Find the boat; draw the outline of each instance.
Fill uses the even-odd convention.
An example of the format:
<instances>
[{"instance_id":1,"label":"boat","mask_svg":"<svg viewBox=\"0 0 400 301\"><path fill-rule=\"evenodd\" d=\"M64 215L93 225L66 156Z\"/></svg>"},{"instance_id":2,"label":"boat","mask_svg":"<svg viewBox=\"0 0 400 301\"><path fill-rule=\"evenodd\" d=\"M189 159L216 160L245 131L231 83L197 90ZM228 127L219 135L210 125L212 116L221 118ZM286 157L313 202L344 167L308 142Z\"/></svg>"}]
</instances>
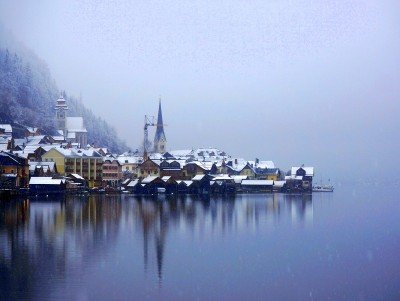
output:
<instances>
[{"instance_id":1,"label":"boat","mask_svg":"<svg viewBox=\"0 0 400 301\"><path fill-rule=\"evenodd\" d=\"M334 187L331 185L315 185L317 186L313 186L312 191L315 192L332 192L334 191Z\"/></svg>"}]
</instances>

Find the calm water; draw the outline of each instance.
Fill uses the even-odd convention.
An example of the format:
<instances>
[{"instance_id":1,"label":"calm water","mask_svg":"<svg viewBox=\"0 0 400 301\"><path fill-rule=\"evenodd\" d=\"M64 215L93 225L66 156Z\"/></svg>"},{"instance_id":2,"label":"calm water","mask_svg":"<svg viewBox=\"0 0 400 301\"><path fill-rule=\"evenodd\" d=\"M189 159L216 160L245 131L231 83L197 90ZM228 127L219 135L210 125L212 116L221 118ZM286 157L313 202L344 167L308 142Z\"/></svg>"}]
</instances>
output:
<instances>
[{"instance_id":1,"label":"calm water","mask_svg":"<svg viewBox=\"0 0 400 301\"><path fill-rule=\"evenodd\" d=\"M0 202L0 300L24 299L45 300L156 300L341 300L400 300L400 191L370 191L339 188L333 194L323 193L308 195L239 195L234 198L212 198L206 201L192 196L165 200L124 196L69 197L65 199L42 198L17 201Z\"/></svg>"}]
</instances>

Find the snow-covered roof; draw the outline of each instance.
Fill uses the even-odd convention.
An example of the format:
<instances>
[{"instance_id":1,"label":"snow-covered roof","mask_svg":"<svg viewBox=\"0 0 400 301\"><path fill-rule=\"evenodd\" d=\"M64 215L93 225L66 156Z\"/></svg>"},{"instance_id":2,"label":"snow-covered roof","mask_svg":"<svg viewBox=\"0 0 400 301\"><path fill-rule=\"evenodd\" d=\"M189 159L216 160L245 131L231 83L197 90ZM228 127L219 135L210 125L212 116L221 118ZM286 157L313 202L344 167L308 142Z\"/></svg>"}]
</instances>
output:
<instances>
[{"instance_id":1,"label":"snow-covered roof","mask_svg":"<svg viewBox=\"0 0 400 301\"><path fill-rule=\"evenodd\" d=\"M67 157L91 157L102 158L101 154L100 154L96 151L93 149L86 149L88 150L82 149L77 149L71 148L67 149L61 148L57 148L53 146L49 151L52 149L54 149L62 154Z\"/></svg>"},{"instance_id":2,"label":"snow-covered roof","mask_svg":"<svg viewBox=\"0 0 400 301\"><path fill-rule=\"evenodd\" d=\"M215 177L212 179L215 181L225 180L223 181L228 180L234 180L233 178L228 175L219 175Z\"/></svg>"},{"instance_id":3,"label":"snow-covered roof","mask_svg":"<svg viewBox=\"0 0 400 301\"><path fill-rule=\"evenodd\" d=\"M298 176L292 175L290 176L285 176L285 180L303 180L303 177L302 176Z\"/></svg>"},{"instance_id":4,"label":"snow-covered roof","mask_svg":"<svg viewBox=\"0 0 400 301\"><path fill-rule=\"evenodd\" d=\"M278 187L280 188L284 186L285 183L286 185L286 181L274 181L274 182L273 186Z\"/></svg>"},{"instance_id":5,"label":"snow-covered roof","mask_svg":"<svg viewBox=\"0 0 400 301\"><path fill-rule=\"evenodd\" d=\"M198 181L202 180L205 176L206 175L197 175L193 177L192 180L193 181Z\"/></svg>"},{"instance_id":6,"label":"snow-covered roof","mask_svg":"<svg viewBox=\"0 0 400 301\"><path fill-rule=\"evenodd\" d=\"M12 126L9 124L0 124L0 128L5 130L4 131L4 132L10 134L12 133Z\"/></svg>"},{"instance_id":7,"label":"snow-covered roof","mask_svg":"<svg viewBox=\"0 0 400 301\"><path fill-rule=\"evenodd\" d=\"M242 180L241 185L252 186L272 186L274 181L272 180Z\"/></svg>"},{"instance_id":8,"label":"snow-covered roof","mask_svg":"<svg viewBox=\"0 0 400 301\"><path fill-rule=\"evenodd\" d=\"M74 173L76 174L71 174L74 178L82 180L84 180L84 178L80 176L81 175Z\"/></svg>"},{"instance_id":9,"label":"snow-covered roof","mask_svg":"<svg viewBox=\"0 0 400 301\"><path fill-rule=\"evenodd\" d=\"M35 133L39 130L38 129L37 127L26 127L27 131L29 131L31 133Z\"/></svg>"},{"instance_id":10,"label":"snow-covered roof","mask_svg":"<svg viewBox=\"0 0 400 301\"><path fill-rule=\"evenodd\" d=\"M245 159L241 158L233 158L229 160L227 166L232 169L239 172L246 166L248 162Z\"/></svg>"},{"instance_id":11,"label":"snow-covered roof","mask_svg":"<svg viewBox=\"0 0 400 301\"><path fill-rule=\"evenodd\" d=\"M40 135L36 136L28 137L25 139L27 140L25 144L28 146L29 145L39 145L41 141L41 140L45 138L45 135Z\"/></svg>"},{"instance_id":12,"label":"snow-covered roof","mask_svg":"<svg viewBox=\"0 0 400 301\"><path fill-rule=\"evenodd\" d=\"M46 172L49 168L52 171L56 170L55 169L55 162L28 162L30 171L32 171L36 169L37 168L43 167Z\"/></svg>"},{"instance_id":13,"label":"snow-covered roof","mask_svg":"<svg viewBox=\"0 0 400 301\"><path fill-rule=\"evenodd\" d=\"M188 187L193 184L193 181L187 180L185 181L183 181L187 187Z\"/></svg>"},{"instance_id":14,"label":"snow-covered roof","mask_svg":"<svg viewBox=\"0 0 400 301\"><path fill-rule=\"evenodd\" d=\"M291 174L292 176L296 175L297 170L301 168L305 170L306 174L306 176L314 176L314 167L292 167L291 170Z\"/></svg>"},{"instance_id":15,"label":"snow-covered roof","mask_svg":"<svg viewBox=\"0 0 400 301\"><path fill-rule=\"evenodd\" d=\"M142 180L143 185L144 184L147 184L153 182L156 178L157 180L158 176L148 176Z\"/></svg>"},{"instance_id":16,"label":"snow-covered roof","mask_svg":"<svg viewBox=\"0 0 400 301\"><path fill-rule=\"evenodd\" d=\"M246 175L235 175L231 176L234 180L236 184L240 184L242 181L243 180L247 179L249 177Z\"/></svg>"},{"instance_id":17,"label":"snow-covered roof","mask_svg":"<svg viewBox=\"0 0 400 301\"><path fill-rule=\"evenodd\" d=\"M122 185L125 185L130 181L132 180L128 178L129 179L125 179L122 183Z\"/></svg>"},{"instance_id":18,"label":"snow-covered roof","mask_svg":"<svg viewBox=\"0 0 400 301\"><path fill-rule=\"evenodd\" d=\"M149 155L149 158L153 160L153 161L156 160L163 160L164 158L162 154L160 153L153 153Z\"/></svg>"},{"instance_id":19,"label":"snow-covered roof","mask_svg":"<svg viewBox=\"0 0 400 301\"><path fill-rule=\"evenodd\" d=\"M128 187L135 187L139 182L139 180L134 180L130 182L127 186Z\"/></svg>"},{"instance_id":20,"label":"snow-covered roof","mask_svg":"<svg viewBox=\"0 0 400 301\"><path fill-rule=\"evenodd\" d=\"M83 118L81 117L66 117L66 128L68 132L87 132L87 131L84 125Z\"/></svg>"},{"instance_id":21,"label":"snow-covered roof","mask_svg":"<svg viewBox=\"0 0 400 301\"><path fill-rule=\"evenodd\" d=\"M118 156L117 159L121 165L128 164L138 164L143 162L143 158L142 157L134 156Z\"/></svg>"},{"instance_id":22,"label":"snow-covered roof","mask_svg":"<svg viewBox=\"0 0 400 301\"><path fill-rule=\"evenodd\" d=\"M161 179L165 182L166 182L172 177L170 176L163 176Z\"/></svg>"},{"instance_id":23,"label":"snow-covered roof","mask_svg":"<svg viewBox=\"0 0 400 301\"><path fill-rule=\"evenodd\" d=\"M266 169L271 169L275 168L273 161L260 161L257 163L254 161L248 161L250 165L251 165L255 168Z\"/></svg>"},{"instance_id":24,"label":"snow-covered roof","mask_svg":"<svg viewBox=\"0 0 400 301\"><path fill-rule=\"evenodd\" d=\"M59 141L64 141L65 137L64 139L64 136L54 135L56 136L52 136L52 138L56 141L61 142Z\"/></svg>"},{"instance_id":25,"label":"snow-covered roof","mask_svg":"<svg viewBox=\"0 0 400 301\"><path fill-rule=\"evenodd\" d=\"M29 154L23 151L13 151L13 155L14 154L20 157L27 159ZM1 150L1 144L0 146L0 152Z\"/></svg>"},{"instance_id":26,"label":"snow-covered roof","mask_svg":"<svg viewBox=\"0 0 400 301\"><path fill-rule=\"evenodd\" d=\"M193 150L185 149L183 150L177 150L169 151L170 154L176 158L181 158L190 157L188 156L193 155Z\"/></svg>"},{"instance_id":27,"label":"snow-covered roof","mask_svg":"<svg viewBox=\"0 0 400 301\"><path fill-rule=\"evenodd\" d=\"M54 179L50 177L31 177L29 184L30 185L59 185L65 181L62 179Z\"/></svg>"}]
</instances>

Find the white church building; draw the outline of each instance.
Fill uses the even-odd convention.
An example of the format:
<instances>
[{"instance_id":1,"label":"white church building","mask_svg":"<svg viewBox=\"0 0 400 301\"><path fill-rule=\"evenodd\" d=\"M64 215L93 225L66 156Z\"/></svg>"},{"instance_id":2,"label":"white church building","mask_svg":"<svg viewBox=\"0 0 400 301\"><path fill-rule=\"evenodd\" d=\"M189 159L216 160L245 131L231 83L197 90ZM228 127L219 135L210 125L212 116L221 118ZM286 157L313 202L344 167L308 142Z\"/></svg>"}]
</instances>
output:
<instances>
[{"instance_id":1,"label":"white church building","mask_svg":"<svg viewBox=\"0 0 400 301\"><path fill-rule=\"evenodd\" d=\"M81 148L86 147L87 143L87 131L84 125L83 117L67 117L66 113L68 109L68 106L64 98L62 92L58 100L57 98L55 109L56 113L57 129L60 134L63 135L66 142L74 143L78 143Z\"/></svg>"}]
</instances>

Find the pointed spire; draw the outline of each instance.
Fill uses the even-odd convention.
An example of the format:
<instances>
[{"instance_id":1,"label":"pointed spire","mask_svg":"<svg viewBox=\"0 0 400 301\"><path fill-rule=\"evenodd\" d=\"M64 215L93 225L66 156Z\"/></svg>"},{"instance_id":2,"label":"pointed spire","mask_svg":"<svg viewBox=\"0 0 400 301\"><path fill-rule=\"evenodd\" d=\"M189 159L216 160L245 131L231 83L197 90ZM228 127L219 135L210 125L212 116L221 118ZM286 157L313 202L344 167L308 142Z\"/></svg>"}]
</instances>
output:
<instances>
[{"instance_id":1,"label":"pointed spire","mask_svg":"<svg viewBox=\"0 0 400 301\"><path fill-rule=\"evenodd\" d=\"M163 126L162 112L161 103L161 97L159 97L159 105L158 114L157 127Z\"/></svg>"}]
</instances>

